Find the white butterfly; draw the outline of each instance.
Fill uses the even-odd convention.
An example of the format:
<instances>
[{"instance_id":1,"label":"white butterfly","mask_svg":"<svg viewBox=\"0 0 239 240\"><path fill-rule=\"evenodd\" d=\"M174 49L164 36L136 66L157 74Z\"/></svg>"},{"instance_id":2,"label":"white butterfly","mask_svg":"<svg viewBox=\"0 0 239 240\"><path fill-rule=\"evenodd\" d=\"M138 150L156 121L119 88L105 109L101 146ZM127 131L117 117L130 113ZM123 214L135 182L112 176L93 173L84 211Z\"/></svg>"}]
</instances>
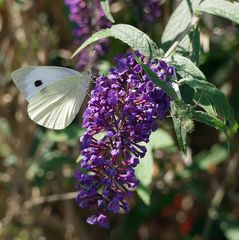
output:
<instances>
[{"instance_id":1,"label":"white butterfly","mask_svg":"<svg viewBox=\"0 0 239 240\"><path fill-rule=\"evenodd\" d=\"M47 66L41 66L39 67L33 66L19 68L11 74L11 77L18 88L29 103L27 111L30 118L38 124L51 129L63 129L71 123L79 111L84 99L91 80L90 78L90 74L85 72L81 73L68 68Z\"/></svg>"}]
</instances>

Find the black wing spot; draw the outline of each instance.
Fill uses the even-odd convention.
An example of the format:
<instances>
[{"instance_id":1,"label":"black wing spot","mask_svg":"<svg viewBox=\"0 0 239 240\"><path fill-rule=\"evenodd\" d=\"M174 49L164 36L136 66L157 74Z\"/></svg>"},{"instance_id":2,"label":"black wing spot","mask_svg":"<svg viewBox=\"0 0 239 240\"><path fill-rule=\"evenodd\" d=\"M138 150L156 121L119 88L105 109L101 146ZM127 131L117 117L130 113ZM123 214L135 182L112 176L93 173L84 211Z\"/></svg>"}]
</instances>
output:
<instances>
[{"instance_id":1,"label":"black wing spot","mask_svg":"<svg viewBox=\"0 0 239 240\"><path fill-rule=\"evenodd\" d=\"M35 87L39 87L44 83L40 80L36 80L34 83Z\"/></svg>"}]
</instances>

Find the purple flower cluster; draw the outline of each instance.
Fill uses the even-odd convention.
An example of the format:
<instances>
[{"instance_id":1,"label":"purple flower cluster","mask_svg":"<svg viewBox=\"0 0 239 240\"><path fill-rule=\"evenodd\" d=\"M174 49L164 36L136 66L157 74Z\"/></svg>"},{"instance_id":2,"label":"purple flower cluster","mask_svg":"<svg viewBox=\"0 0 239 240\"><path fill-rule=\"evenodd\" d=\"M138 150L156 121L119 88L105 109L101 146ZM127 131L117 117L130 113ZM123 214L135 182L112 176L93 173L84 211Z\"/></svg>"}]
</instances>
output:
<instances>
[{"instance_id":1,"label":"purple flower cluster","mask_svg":"<svg viewBox=\"0 0 239 240\"><path fill-rule=\"evenodd\" d=\"M64 0L65 4L69 9L69 17L70 21L74 24L74 29L73 33L76 39L76 44L79 45L83 43L87 39L95 32L101 30L99 29L110 27L111 23L107 19L104 14L103 10L100 5L100 0L93 0L90 2L86 0ZM108 39L99 41L95 48L95 52L94 56L90 53L89 49L86 49L79 54L78 55L77 66L76 66L79 70L83 70L90 61L92 57L95 59L100 55L104 55L107 49L108 43Z\"/></svg>"},{"instance_id":2,"label":"purple flower cluster","mask_svg":"<svg viewBox=\"0 0 239 240\"><path fill-rule=\"evenodd\" d=\"M145 20L152 23L152 22L156 22L161 15L161 11L159 3L160 3L160 0L146 0L148 1L143 0L142 3L143 7L144 15Z\"/></svg>"},{"instance_id":3,"label":"purple flower cluster","mask_svg":"<svg viewBox=\"0 0 239 240\"><path fill-rule=\"evenodd\" d=\"M80 168L76 174L77 186L79 193L77 197L77 201L80 207L85 207L97 209L97 213L86 220L90 224L97 224L103 227L109 227L107 215L110 213L127 212L129 208L127 200L132 194L132 192L139 183L135 175L135 168L139 162L140 158L144 157L147 149L142 144L142 142L148 143L151 132L156 130L158 126L158 122L164 118L169 108L170 100L163 90L154 85L142 68L135 60L132 54L129 53L125 56L117 56L116 60L118 64L116 68L111 68L110 72L108 77L104 76L98 77L96 81L96 87L91 93L91 98L83 115L83 126L87 130L81 139L82 149L82 159L80 162ZM173 68L167 65L165 61L160 60L158 61L151 61L150 68L158 75L160 79L167 81L169 77L173 75ZM136 53L143 62L145 58L138 53Z\"/></svg>"}]
</instances>

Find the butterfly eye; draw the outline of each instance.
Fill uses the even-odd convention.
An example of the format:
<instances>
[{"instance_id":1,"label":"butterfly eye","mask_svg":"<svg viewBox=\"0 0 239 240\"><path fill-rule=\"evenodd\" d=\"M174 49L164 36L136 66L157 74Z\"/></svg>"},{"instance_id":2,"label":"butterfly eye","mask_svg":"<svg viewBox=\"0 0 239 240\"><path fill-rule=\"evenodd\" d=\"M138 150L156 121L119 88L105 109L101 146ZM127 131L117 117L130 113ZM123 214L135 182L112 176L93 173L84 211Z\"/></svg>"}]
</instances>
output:
<instances>
[{"instance_id":1,"label":"butterfly eye","mask_svg":"<svg viewBox=\"0 0 239 240\"><path fill-rule=\"evenodd\" d=\"M34 83L35 87L38 87L42 85L44 83L40 80L36 80Z\"/></svg>"}]
</instances>

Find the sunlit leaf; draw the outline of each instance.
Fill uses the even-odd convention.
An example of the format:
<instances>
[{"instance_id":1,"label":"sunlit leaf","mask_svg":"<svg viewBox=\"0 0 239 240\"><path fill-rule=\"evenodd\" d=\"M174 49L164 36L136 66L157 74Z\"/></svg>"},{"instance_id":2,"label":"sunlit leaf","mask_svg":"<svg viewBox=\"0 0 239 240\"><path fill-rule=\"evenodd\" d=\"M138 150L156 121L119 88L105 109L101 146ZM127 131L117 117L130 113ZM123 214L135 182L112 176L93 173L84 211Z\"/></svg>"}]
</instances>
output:
<instances>
[{"instance_id":1,"label":"sunlit leaf","mask_svg":"<svg viewBox=\"0 0 239 240\"><path fill-rule=\"evenodd\" d=\"M144 203L148 205L150 204L150 192L149 185L150 185L152 181L153 165L153 156L152 149L150 145L150 143L148 143L146 147L147 147L147 152L144 158L140 159L140 162L136 168L136 176L140 181L140 186L137 187L137 192L138 194L141 198Z\"/></svg>"},{"instance_id":2,"label":"sunlit leaf","mask_svg":"<svg viewBox=\"0 0 239 240\"><path fill-rule=\"evenodd\" d=\"M164 129L160 129L153 132L151 133L150 138L150 143L149 141L150 146L154 149L161 149L166 148L172 146L173 146L174 142L172 138L169 133L163 130Z\"/></svg>"},{"instance_id":3,"label":"sunlit leaf","mask_svg":"<svg viewBox=\"0 0 239 240\"><path fill-rule=\"evenodd\" d=\"M198 65L199 61L200 51L200 32L198 27L194 27L182 40L178 46L176 50L177 53L185 57L190 59L194 64Z\"/></svg>"},{"instance_id":4,"label":"sunlit leaf","mask_svg":"<svg viewBox=\"0 0 239 240\"><path fill-rule=\"evenodd\" d=\"M151 192L150 187L149 187L152 181L153 165L153 159L154 161L152 149L162 149L173 145L174 143L172 137L166 132L162 130L157 130L150 135L150 139L146 146L147 148L147 152L144 158L140 159L140 164L137 166L136 171L136 175L139 180L140 180L140 184L137 188L137 192L139 196L146 205L149 205L151 200L150 199Z\"/></svg>"},{"instance_id":5,"label":"sunlit leaf","mask_svg":"<svg viewBox=\"0 0 239 240\"><path fill-rule=\"evenodd\" d=\"M77 50L73 53L72 58L76 56L81 50L93 43L105 38L112 36L111 29L104 29L99 31L94 34L83 43Z\"/></svg>"},{"instance_id":6,"label":"sunlit leaf","mask_svg":"<svg viewBox=\"0 0 239 240\"><path fill-rule=\"evenodd\" d=\"M115 22L110 10L110 7L109 0L101 0L100 3L102 8L104 12L106 17L113 23Z\"/></svg>"},{"instance_id":7,"label":"sunlit leaf","mask_svg":"<svg viewBox=\"0 0 239 240\"><path fill-rule=\"evenodd\" d=\"M194 11L198 6L200 2L200 0L183 0L178 6L173 13L170 18L163 33L162 39L162 43L172 42L173 41L178 38L183 31L187 28L191 20L194 13Z\"/></svg>"},{"instance_id":8,"label":"sunlit leaf","mask_svg":"<svg viewBox=\"0 0 239 240\"><path fill-rule=\"evenodd\" d=\"M116 24L118 25L113 25L111 28L112 34L114 37L119 39L127 44L134 50L139 50L141 54L145 55L146 56L150 56L152 50L153 57L157 58L161 56L162 56L162 50L158 49L157 45L153 42L153 40L148 37L145 33L134 27L130 25L124 24Z\"/></svg>"},{"instance_id":9,"label":"sunlit leaf","mask_svg":"<svg viewBox=\"0 0 239 240\"><path fill-rule=\"evenodd\" d=\"M238 240L239 232L239 227L238 220L234 218L233 219L233 215L230 215L225 218L225 219L220 225L220 226L224 233L227 239L228 240Z\"/></svg>"},{"instance_id":10,"label":"sunlit leaf","mask_svg":"<svg viewBox=\"0 0 239 240\"><path fill-rule=\"evenodd\" d=\"M229 154L229 153L225 147L220 145L215 145L209 150L211 151L204 151L200 153L194 157L194 163L197 164L198 167L203 170L207 170L209 167L218 165L219 164L223 161L225 161Z\"/></svg>"},{"instance_id":11,"label":"sunlit leaf","mask_svg":"<svg viewBox=\"0 0 239 240\"><path fill-rule=\"evenodd\" d=\"M129 45L133 50L137 50L142 54L146 56L150 56L152 51L152 53L154 58L159 58L163 54L162 50L158 49L157 45L143 32L136 28L130 25L124 24L117 24L112 26L112 27L108 29L104 29L94 34L81 45L75 52L72 57L73 57L77 54L83 49L89 45L101 39L109 37L113 37L120 40L125 43Z\"/></svg>"},{"instance_id":12,"label":"sunlit leaf","mask_svg":"<svg viewBox=\"0 0 239 240\"><path fill-rule=\"evenodd\" d=\"M239 227L231 227L225 230L225 234L228 240L238 240L239 232Z\"/></svg>"},{"instance_id":13,"label":"sunlit leaf","mask_svg":"<svg viewBox=\"0 0 239 240\"><path fill-rule=\"evenodd\" d=\"M239 24L239 3L237 2L232 2L225 0L205 0L198 6L197 10L200 11L206 12L211 14L223 17L228 19L238 24Z\"/></svg>"},{"instance_id":14,"label":"sunlit leaf","mask_svg":"<svg viewBox=\"0 0 239 240\"><path fill-rule=\"evenodd\" d=\"M186 77L190 76L196 79L202 80L206 80L206 78L205 76L197 66L189 59L180 55L177 55L177 54L172 57L172 63L177 70L177 71L182 77Z\"/></svg>"},{"instance_id":15,"label":"sunlit leaf","mask_svg":"<svg viewBox=\"0 0 239 240\"><path fill-rule=\"evenodd\" d=\"M136 190L136 191L138 195L144 203L146 205L150 205L151 201L151 189L148 187L146 187L140 183Z\"/></svg>"}]
</instances>

